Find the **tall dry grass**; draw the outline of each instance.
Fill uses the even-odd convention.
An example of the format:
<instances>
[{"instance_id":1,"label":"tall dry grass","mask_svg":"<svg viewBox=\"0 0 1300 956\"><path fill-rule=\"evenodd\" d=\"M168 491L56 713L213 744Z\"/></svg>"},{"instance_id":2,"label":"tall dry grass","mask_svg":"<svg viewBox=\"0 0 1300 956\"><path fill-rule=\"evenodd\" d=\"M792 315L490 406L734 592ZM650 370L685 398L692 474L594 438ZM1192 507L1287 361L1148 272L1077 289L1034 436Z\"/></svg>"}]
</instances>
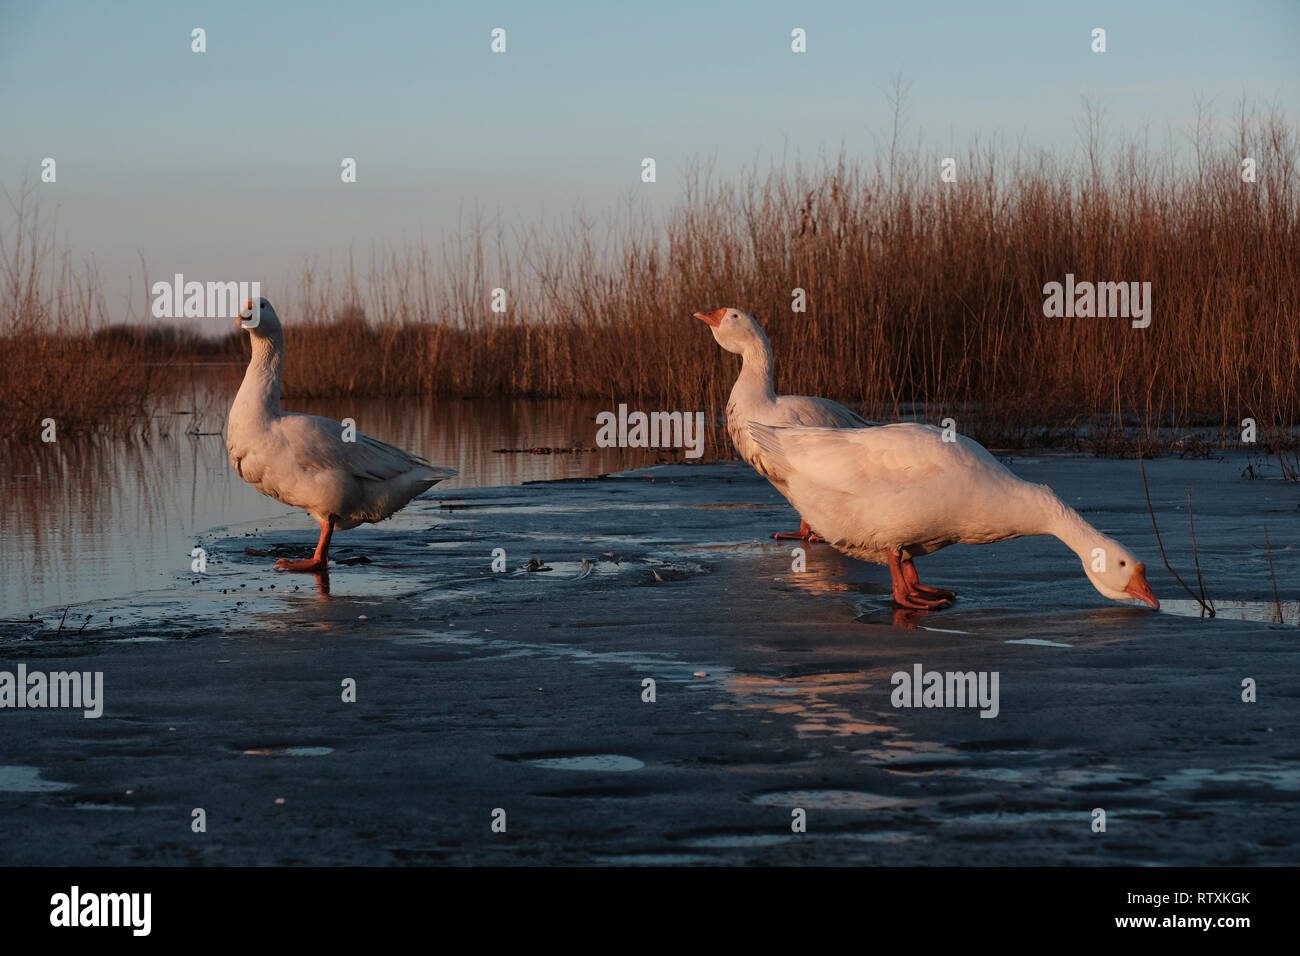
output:
<instances>
[{"instance_id":1,"label":"tall dry grass","mask_svg":"<svg viewBox=\"0 0 1300 956\"><path fill-rule=\"evenodd\" d=\"M56 223L43 219L30 187L23 187L16 196L4 195L10 211L0 235L0 441L38 442L46 430L42 423L52 418L55 437L124 430L144 422L154 402L172 381L169 362L189 346L186 335L136 324L114 332L106 328L111 314L94 260L77 262L68 249L60 248Z\"/></svg>"},{"instance_id":2,"label":"tall dry grass","mask_svg":"<svg viewBox=\"0 0 1300 956\"><path fill-rule=\"evenodd\" d=\"M776 355L779 390L828 396L861 406L874 417L897 417L914 405L964 417L963 425L1002 443L1080 431L1102 445L1121 431L1154 437L1166 429L1208 424L1239 434L1241 418L1254 417L1265 431L1295 424L1300 413L1300 214L1296 131L1275 114L1242 117L1233 141L1214 145L1199 126L1191 165L1137 143L1106 151L1095 116L1089 116L1082 156L1072 160L975 148L959 159L957 183L940 181L940 155L894 154L869 165L849 157L718 181L701 168L688 172L686 195L659 226L631 209L599 242L594 225L578 219L568 230L503 235L475 222L467 238L441 248L377 252L364 270L305 271L288 311L294 335L286 391L301 395L433 393L592 397L670 407L722 407L738 365L690 314L727 304L751 312L765 325ZM1150 328L1134 329L1126 319L1047 319L1042 286L1069 273L1078 280L1151 282L1154 314ZM489 289L507 288L510 308L503 316L489 311ZM1243 156L1256 159L1257 182L1241 182ZM795 287L807 292L807 313L790 311Z\"/></svg>"},{"instance_id":3,"label":"tall dry grass","mask_svg":"<svg viewBox=\"0 0 1300 956\"><path fill-rule=\"evenodd\" d=\"M509 229L477 218L438 248L375 249L363 265L306 266L297 280L266 291L287 323L286 398L364 395L582 397L661 408L722 408L739 365L690 314L731 305L756 315L773 341L779 390L822 395L860 406L872 418L894 418L918 407L932 420L953 414L964 432L999 444L1083 438L1099 451L1112 450L1135 435L1149 440L1189 426L1215 426L1237 435L1242 417L1256 418L1266 439L1282 440L1300 416L1300 217L1297 130L1276 112L1241 112L1229 140L1213 141L1201 115L1185 151L1133 141L1108 148L1096 113L1085 114L1081 151L1073 158L976 146L957 158L957 183L940 181L940 154L891 148L870 162L847 156L720 179L703 166L686 171L683 199L662 217L650 217L635 200L610 218ZM1134 330L1125 318L1051 319L1043 317L1043 285L1069 273L1079 280L1151 282L1154 302L1151 327ZM173 354L180 345L129 340L111 359L82 347L74 335L53 360L70 376L103 380L111 408L125 408L152 379L109 369L148 352ZM37 335L45 324L25 315L32 256L8 266L8 299L19 303L5 334ZM103 305L61 267L54 291L71 303L67 329L80 332ZM29 357L7 375L30 398L41 360ZM1256 159L1257 182L1243 183L1238 173L1244 155ZM507 291L507 312L492 313L489 294L497 286ZM794 288L806 290L807 312L790 311ZM46 395L22 408L50 407Z\"/></svg>"}]
</instances>

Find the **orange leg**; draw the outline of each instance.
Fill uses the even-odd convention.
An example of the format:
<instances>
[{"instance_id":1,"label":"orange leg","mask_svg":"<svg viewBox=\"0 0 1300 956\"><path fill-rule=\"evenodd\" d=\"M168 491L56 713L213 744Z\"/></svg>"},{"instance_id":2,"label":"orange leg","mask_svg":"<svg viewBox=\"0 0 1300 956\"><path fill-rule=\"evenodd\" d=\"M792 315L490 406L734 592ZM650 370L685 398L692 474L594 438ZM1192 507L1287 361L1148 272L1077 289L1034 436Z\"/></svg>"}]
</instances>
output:
<instances>
[{"instance_id":1,"label":"orange leg","mask_svg":"<svg viewBox=\"0 0 1300 956\"><path fill-rule=\"evenodd\" d=\"M944 607L949 603L947 599L930 597L914 589L908 581L905 566L897 553L890 553L889 566L891 574L894 602L901 607L919 610L929 610ZM914 568L911 573L915 575Z\"/></svg>"},{"instance_id":2,"label":"orange leg","mask_svg":"<svg viewBox=\"0 0 1300 956\"><path fill-rule=\"evenodd\" d=\"M313 558L296 561L281 559L275 564L275 569L289 571L323 573L328 572L328 550L334 527L334 519L332 515L327 522L321 523L321 535Z\"/></svg>"},{"instance_id":3,"label":"orange leg","mask_svg":"<svg viewBox=\"0 0 1300 956\"><path fill-rule=\"evenodd\" d=\"M824 542L824 538L814 532L806 521L801 518L801 526L799 532L795 533L773 533L770 538L781 540L803 540L815 543Z\"/></svg>"},{"instance_id":4,"label":"orange leg","mask_svg":"<svg viewBox=\"0 0 1300 956\"><path fill-rule=\"evenodd\" d=\"M904 578L912 592L920 592L922 596L952 599L956 597L956 592L946 589L932 588L920 584L918 574L911 558L901 561Z\"/></svg>"}]
</instances>

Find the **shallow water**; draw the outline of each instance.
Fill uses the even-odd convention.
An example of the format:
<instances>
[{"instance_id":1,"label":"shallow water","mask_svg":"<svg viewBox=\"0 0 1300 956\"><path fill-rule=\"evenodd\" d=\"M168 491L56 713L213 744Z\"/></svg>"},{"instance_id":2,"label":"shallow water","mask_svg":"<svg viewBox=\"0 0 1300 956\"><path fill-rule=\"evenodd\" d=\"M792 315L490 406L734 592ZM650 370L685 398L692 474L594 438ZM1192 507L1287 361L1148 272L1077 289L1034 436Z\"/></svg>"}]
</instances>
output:
<instances>
[{"instance_id":1,"label":"shallow water","mask_svg":"<svg viewBox=\"0 0 1300 956\"><path fill-rule=\"evenodd\" d=\"M243 751L244 755L279 757L283 756L294 757L312 757L325 756L334 752L333 748L318 746L289 746L265 748L249 749Z\"/></svg>"},{"instance_id":2,"label":"shallow water","mask_svg":"<svg viewBox=\"0 0 1300 956\"><path fill-rule=\"evenodd\" d=\"M1300 601L1279 599L1275 602L1230 600L1216 599L1213 604L1214 616L1222 619L1300 625ZM1190 598L1171 598L1161 601L1161 611L1184 616L1205 618L1210 616L1198 602Z\"/></svg>"},{"instance_id":3,"label":"shallow water","mask_svg":"<svg viewBox=\"0 0 1300 956\"><path fill-rule=\"evenodd\" d=\"M0 801L15 830L62 839L56 861L26 848L57 843L41 837L10 848L11 862L406 863L946 863L1119 865L1292 863L1300 837L1293 807L1299 779L1300 628L1268 620L1275 578L1284 613L1295 603L1300 576L1300 486L1242 480L1240 462L1160 460L1146 464L1166 553L1185 579L1195 579L1185 493L1192 489L1200 566L1221 615L1199 620L1160 561L1135 463L1043 455L1010 463L1025 479L1050 484L1091 522L1141 555L1164 611L1102 599L1060 541L1034 537L978 548L953 547L918 562L923 581L959 592L953 608L900 618L891 610L888 572L811 544L804 572L792 569L792 543L766 538L798 521L772 488L739 463L648 468L606 480L473 488L415 503L389 522L340 535L336 558L366 554L372 563L336 567L327 593L312 576L279 574L263 551L311 547L315 533L299 513L212 525L192 538L209 550L208 573L161 572L155 585L78 608L59 637L60 607L34 621L0 621L0 649L56 669L104 670L105 718L27 708L6 713L0 765L23 768ZM972 707L898 708L891 675L914 667L1000 673L999 716L986 720ZM163 837L197 805L196 780L205 805L242 817L200 846ZM492 807L509 811L511 840L502 840L486 823ZM340 702L341 678L357 678L357 702ZM1104 838L1091 829L1096 807L1110 816ZM793 809L807 812L808 832L791 832ZM494 549L507 551L506 571L491 569ZM1242 696L1246 677L1259 684L1255 702ZM135 808L163 813L70 812Z\"/></svg>"},{"instance_id":4,"label":"shallow water","mask_svg":"<svg viewBox=\"0 0 1300 956\"><path fill-rule=\"evenodd\" d=\"M0 765L0 792L15 793L33 793L56 792L75 788L75 784L61 782L44 779L40 768L21 765Z\"/></svg>"},{"instance_id":5,"label":"shallow water","mask_svg":"<svg viewBox=\"0 0 1300 956\"><path fill-rule=\"evenodd\" d=\"M612 754L594 754L590 755L567 755L532 758L523 761L533 766L544 769L575 771L584 771L596 773L607 772L628 772L642 769L645 765L642 761L624 755Z\"/></svg>"},{"instance_id":6,"label":"shallow water","mask_svg":"<svg viewBox=\"0 0 1300 956\"><path fill-rule=\"evenodd\" d=\"M190 567L200 533L215 526L271 521L296 512L304 529L314 533L315 523L303 513L258 493L235 474L228 461L224 436L225 413L237 385L226 370L206 371L203 386L175 399L172 412L155 417L146 434L129 439L38 444L0 462L0 617L21 617L38 610L151 589ZM287 410L355 420L360 431L457 470L459 477L435 485L425 498L453 497L458 489L590 476L651 463L678 454L667 450L594 449L598 403L408 399L283 402ZM595 450L503 453L500 449L571 449L577 447ZM348 533L340 533L335 546L347 546ZM80 623L73 610L68 619L74 630Z\"/></svg>"}]
</instances>

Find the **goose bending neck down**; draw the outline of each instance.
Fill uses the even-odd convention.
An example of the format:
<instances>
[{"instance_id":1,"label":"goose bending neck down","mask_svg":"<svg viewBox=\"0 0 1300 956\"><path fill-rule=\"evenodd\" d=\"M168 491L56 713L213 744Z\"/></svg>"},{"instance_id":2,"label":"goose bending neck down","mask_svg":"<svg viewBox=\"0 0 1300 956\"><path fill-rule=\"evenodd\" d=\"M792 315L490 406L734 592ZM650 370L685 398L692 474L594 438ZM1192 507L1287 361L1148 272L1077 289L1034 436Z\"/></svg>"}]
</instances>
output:
<instances>
[{"instance_id":1,"label":"goose bending neck down","mask_svg":"<svg viewBox=\"0 0 1300 956\"><path fill-rule=\"evenodd\" d=\"M834 547L846 554L890 567L894 601L903 608L930 609L945 605L954 592L921 586L912 559L954 544L986 544L1029 535L1055 535L1079 556L1086 576L1101 595L1116 601L1136 599L1158 609L1159 603L1145 579L1145 566L1118 542L1096 530L1046 486L1029 483L1015 476L978 443L959 435L948 441L937 427L905 422L866 429L775 427L751 421L747 431L784 478L786 496Z\"/></svg>"},{"instance_id":2,"label":"goose bending neck down","mask_svg":"<svg viewBox=\"0 0 1300 956\"><path fill-rule=\"evenodd\" d=\"M866 428L872 425L846 407L825 398L775 394L773 354L767 335L750 315L733 308L721 308L709 313L693 313L695 317L709 326L716 341L724 350L742 356L741 370L730 394L727 406L727 429L733 445L744 460L785 494L783 477L748 432L747 423L755 421L774 426L811 426L831 428ZM773 533L772 538L822 541L803 515L799 533Z\"/></svg>"},{"instance_id":3,"label":"goose bending neck down","mask_svg":"<svg viewBox=\"0 0 1300 956\"><path fill-rule=\"evenodd\" d=\"M384 520L436 483L456 475L454 470L430 465L427 461L322 417L283 412L279 404L284 355L284 338L281 323L270 303L265 298L245 303L238 324L250 333L252 356L228 418L227 445L231 463L241 478L272 498L307 511L320 524L320 535L313 558L297 561L279 560L276 569L322 573L328 570L328 553L333 531Z\"/></svg>"}]
</instances>

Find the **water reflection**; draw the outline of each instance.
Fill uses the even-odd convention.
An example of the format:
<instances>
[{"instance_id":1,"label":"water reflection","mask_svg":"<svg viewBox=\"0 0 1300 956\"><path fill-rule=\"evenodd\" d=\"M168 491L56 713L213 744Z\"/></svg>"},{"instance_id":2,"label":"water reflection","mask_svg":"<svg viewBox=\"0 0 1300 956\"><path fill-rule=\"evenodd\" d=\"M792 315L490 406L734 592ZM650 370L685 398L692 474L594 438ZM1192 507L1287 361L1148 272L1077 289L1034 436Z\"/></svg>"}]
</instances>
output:
<instances>
[{"instance_id":1,"label":"water reflection","mask_svg":"<svg viewBox=\"0 0 1300 956\"><path fill-rule=\"evenodd\" d=\"M721 709L757 710L796 717L795 731L801 736L848 736L894 732L895 726L882 722L882 715L863 706L870 686L865 672L829 673L782 677L737 673L727 677L726 688L735 700L734 704L719 705Z\"/></svg>"},{"instance_id":2,"label":"water reflection","mask_svg":"<svg viewBox=\"0 0 1300 956\"><path fill-rule=\"evenodd\" d=\"M803 571L790 571L782 580L792 587L814 595L824 595L850 592L873 596L888 602L891 596L888 573L878 566L849 558L825 544L794 542L785 547L793 562L795 549L802 549L805 553Z\"/></svg>"},{"instance_id":3,"label":"water reflection","mask_svg":"<svg viewBox=\"0 0 1300 956\"><path fill-rule=\"evenodd\" d=\"M1214 598L1215 616L1223 619L1300 625L1300 602L1290 601L1263 602L1257 601L1226 600ZM1161 611L1182 616L1207 618L1208 616L1195 600L1174 598L1161 600Z\"/></svg>"},{"instance_id":4,"label":"water reflection","mask_svg":"<svg viewBox=\"0 0 1300 956\"><path fill-rule=\"evenodd\" d=\"M841 594L850 592L864 595L864 599L858 604L857 620L866 622L889 621L896 627L911 630L921 628L934 611L899 608L893 605L891 588L887 574L882 567L850 559L824 544L800 544L794 546L806 548L807 554L805 571L789 573L784 579L790 586L815 595Z\"/></svg>"},{"instance_id":5,"label":"water reflection","mask_svg":"<svg viewBox=\"0 0 1300 956\"><path fill-rule=\"evenodd\" d=\"M129 438L68 441L14 448L0 466L0 618L22 618L36 610L157 588L189 572L197 535L210 528L277 517L297 511L261 495L237 477L229 464L224 441L225 415L243 369L198 369L187 391L177 396L172 411L158 416ZM435 486L427 496L436 499L462 487L510 485L536 480L584 477L680 459L680 452L656 449L593 449L596 416L603 402L440 400L411 398L285 402L285 409L354 420L358 430L460 471L460 477ZM537 449L540 453L500 453L499 449Z\"/></svg>"}]
</instances>

